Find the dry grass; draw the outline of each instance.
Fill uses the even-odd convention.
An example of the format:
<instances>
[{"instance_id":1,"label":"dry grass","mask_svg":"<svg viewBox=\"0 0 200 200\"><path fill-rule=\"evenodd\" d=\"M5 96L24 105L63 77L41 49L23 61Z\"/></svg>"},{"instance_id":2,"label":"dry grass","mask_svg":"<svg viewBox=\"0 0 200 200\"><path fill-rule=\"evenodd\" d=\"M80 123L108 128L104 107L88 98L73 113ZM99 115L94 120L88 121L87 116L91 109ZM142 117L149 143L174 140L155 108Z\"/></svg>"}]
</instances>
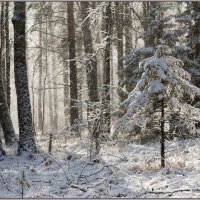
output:
<instances>
[{"instance_id":1,"label":"dry grass","mask_svg":"<svg viewBox=\"0 0 200 200\"><path fill-rule=\"evenodd\" d=\"M129 169L132 171L138 171L142 173L143 172L156 172L160 170L161 168L160 160L154 160L156 161L145 162L141 165L136 164L138 163L133 163L133 165L130 165ZM173 159L175 158L169 158L168 160L167 158L165 165L166 165L165 168L168 169L180 168L189 169L189 167L187 167L185 161L183 159L179 158Z\"/></svg>"}]
</instances>

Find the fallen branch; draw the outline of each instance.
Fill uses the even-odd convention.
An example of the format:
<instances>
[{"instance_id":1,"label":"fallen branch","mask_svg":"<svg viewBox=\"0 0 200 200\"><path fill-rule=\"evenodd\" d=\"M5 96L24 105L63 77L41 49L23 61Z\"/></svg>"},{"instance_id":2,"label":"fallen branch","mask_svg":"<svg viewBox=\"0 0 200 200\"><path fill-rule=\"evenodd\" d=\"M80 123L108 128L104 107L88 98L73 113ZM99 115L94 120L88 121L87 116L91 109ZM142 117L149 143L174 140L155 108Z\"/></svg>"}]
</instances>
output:
<instances>
[{"instance_id":1,"label":"fallen branch","mask_svg":"<svg viewBox=\"0 0 200 200\"><path fill-rule=\"evenodd\" d=\"M89 177L97 174L101 172L101 170L102 172L104 168L108 168L110 171L110 172L114 173L113 172L109 167L113 166L111 165L107 165L103 166L100 170L96 172L86 176L87 177Z\"/></svg>"},{"instance_id":2,"label":"fallen branch","mask_svg":"<svg viewBox=\"0 0 200 200\"><path fill-rule=\"evenodd\" d=\"M179 189L181 190L167 191L145 191L145 192L135 196L134 198L137 198L147 194L170 194L171 197L174 193L181 192L191 192L189 191L196 192L200 192L200 189Z\"/></svg>"},{"instance_id":3,"label":"fallen branch","mask_svg":"<svg viewBox=\"0 0 200 200\"><path fill-rule=\"evenodd\" d=\"M80 190L84 192L88 192L86 191L88 190L78 185L73 184L69 185L73 188L75 188Z\"/></svg>"}]
</instances>

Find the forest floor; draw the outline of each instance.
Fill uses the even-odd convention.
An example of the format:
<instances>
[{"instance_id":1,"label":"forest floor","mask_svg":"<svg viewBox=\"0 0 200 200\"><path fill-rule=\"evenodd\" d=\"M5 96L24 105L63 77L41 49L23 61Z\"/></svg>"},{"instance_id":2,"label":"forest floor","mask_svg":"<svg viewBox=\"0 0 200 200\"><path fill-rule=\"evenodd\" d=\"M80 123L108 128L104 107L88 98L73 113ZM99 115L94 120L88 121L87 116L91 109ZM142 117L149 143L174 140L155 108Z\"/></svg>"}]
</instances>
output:
<instances>
[{"instance_id":1,"label":"forest floor","mask_svg":"<svg viewBox=\"0 0 200 200\"><path fill-rule=\"evenodd\" d=\"M160 169L159 151L160 143L151 143L144 145L130 144L126 144L122 142L103 144L100 155L100 159L95 161L91 162L87 156L88 141L86 139L74 138L68 139L64 142L60 139L54 139L53 147L53 151L51 155L47 154L48 141L43 137L38 140L41 153L37 155L24 155L20 157L15 156L16 149L11 148L7 148L7 156L0 163L0 198L21 198L23 193L23 198L109 198L114 197L137 198L181 198L194 198L200 197L200 139L192 139L177 141L166 142L166 168Z\"/></svg>"}]
</instances>

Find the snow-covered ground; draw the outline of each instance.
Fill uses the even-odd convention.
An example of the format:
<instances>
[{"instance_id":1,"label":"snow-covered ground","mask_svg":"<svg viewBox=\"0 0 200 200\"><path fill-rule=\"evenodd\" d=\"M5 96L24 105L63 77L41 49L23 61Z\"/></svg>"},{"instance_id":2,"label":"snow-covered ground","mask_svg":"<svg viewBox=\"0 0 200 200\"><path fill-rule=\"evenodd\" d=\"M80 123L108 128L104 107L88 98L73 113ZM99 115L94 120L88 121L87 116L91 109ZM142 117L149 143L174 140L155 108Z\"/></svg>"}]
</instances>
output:
<instances>
[{"instance_id":1,"label":"snow-covered ground","mask_svg":"<svg viewBox=\"0 0 200 200\"><path fill-rule=\"evenodd\" d=\"M7 148L8 154L3 161L0 161L0 198L21 198L22 194L22 186L23 188L24 198L108 198L115 197L138 198L158 198L169 197L173 198L178 197L191 198L200 197L200 139L166 142L166 169L160 169L159 150L159 143L150 143L145 145L127 144L120 142L116 143L110 142L102 146L100 159L95 162L90 162L87 156L88 141L85 139L68 139L65 141L60 139L56 139L53 144L53 154L49 155L45 153L48 142L45 138L40 138L41 142L39 144L42 153L37 155L25 155L20 157L14 156L14 150ZM21 180L24 172L24 181Z\"/></svg>"}]
</instances>

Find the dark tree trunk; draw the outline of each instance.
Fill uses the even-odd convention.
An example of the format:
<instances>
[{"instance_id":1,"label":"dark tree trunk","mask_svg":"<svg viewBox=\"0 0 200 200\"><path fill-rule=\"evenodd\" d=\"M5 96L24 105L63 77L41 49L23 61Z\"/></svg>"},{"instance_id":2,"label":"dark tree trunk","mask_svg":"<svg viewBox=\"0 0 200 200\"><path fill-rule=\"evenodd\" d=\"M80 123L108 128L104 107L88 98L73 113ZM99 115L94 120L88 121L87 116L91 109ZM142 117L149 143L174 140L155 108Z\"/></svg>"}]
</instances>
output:
<instances>
[{"instance_id":1,"label":"dark tree trunk","mask_svg":"<svg viewBox=\"0 0 200 200\"><path fill-rule=\"evenodd\" d=\"M146 19L142 21L142 25L145 32L147 32L149 28L149 23L154 19L155 19L156 12L153 13L152 10L153 5L155 8L157 3L158 2L143 2L143 19ZM155 38L149 37L144 37L145 48L146 47L154 47L155 45Z\"/></svg>"},{"instance_id":2,"label":"dark tree trunk","mask_svg":"<svg viewBox=\"0 0 200 200\"><path fill-rule=\"evenodd\" d=\"M6 87L7 99L7 103L9 110L10 108L10 98L11 100L10 95L11 94L10 91L11 91L10 86L10 49L9 32L9 2L6 2L5 13L5 32L6 48Z\"/></svg>"},{"instance_id":3,"label":"dark tree trunk","mask_svg":"<svg viewBox=\"0 0 200 200\"><path fill-rule=\"evenodd\" d=\"M70 125L73 126L78 118L78 109L76 105L78 97L77 84L77 77L76 58L76 50L75 29L74 10L73 2L67 2L67 9L68 17L67 15L68 31L68 48L69 56L70 80Z\"/></svg>"},{"instance_id":4,"label":"dark tree trunk","mask_svg":"<svg viewBox=\"0 0 200 200\"><path fill-rule=\"evenodd\" d=\"M27 151L35 153L36 151L36 147L33 129L32 122L31 106L30 99L28 84L28 80L26 60L26 42L25 33L26 11L26 3L24 2L15 2L14 5L14 14L12 20L14 27L14 62L15 80L17 99L18 114L19 128L19 137L18 154L20 155L23 151Z\"/></svg>"},{"instance_id":5,"label":"dark tree trunk","mask_svg":"<svg viewBox=\"0 0 200 200\"><path fill-rule=\"evenodd\" d=\"M111 121L110 108L110 75L111 57L111 42L112 24L112 15L111 6L111 2L107 2L105 17L105 32L106 32L105 36L107 37L106 41L105 54L104 63L104 67L103 88L103 92L104 92L102 101L104 109L103 114L103 126L105 126L105 132L109 134L110 132Z\"/></svg>"},{"instance_id":6,"label":"dark tree trunk","mask_svg":"<svg viewBox=\"0 0 200 200\"><path fill-rule=\"evenodd\" d=\"M125 2L124 5L125 10L124 12L125 18L124 16L125 20L124 18L125 29L124 27L125 31L124 29L125 33L125 52L126 54L130 54L132 49L132 30L131 32L132 23L131 10L130 5L131 7L130 3L132 2Z\"/></svg>"},{"instance_id":7,"label":"dark tree trunk","mask_svg":"<svg viewBox=\"0 0 200 200\"><path fill-rule=\"evenodd\" d=\"M8 106L6 102L6 96L4 88L4 86L2 78L2 74L1 67L0 68L0 120L4 135L5 141L6 144L8 145L13 144L16 140L15 132L14 129L11 118Z\"/></svg>"},{"instance_id":8,"label":"dark tree trunk","mask_svg":"<svg viewBox=\"0 0 200 200\"><path fill-rule=\"evenodd\" d=\"M5 142L8 145L13 144L16 140L15 132L14 129L11 118L8 106L6 101L5 82L5 65L4 61L6 61L1 58L5 56L1 53L3 53L4 45L4 37L2 36L4 33L3 29L2 31L1 29L1 37L0 56L0 120L2 128L4 134ZM3 10L1 11L1 15L2 19L3 20ZM4 6L1 6L1 9L3 9L4 9ZM1 23L1 28L3 28L2 24ZM3 24L4 22L2 21L2 22Z\"/></svg>"},{"instance_id":9,"label":"dark tree trunk","mask_svg":"<svg viewBox=\"0 0 200 200\"><path fill-rule=\"evenodd\" d=\"M2 159L2 157L6 155L6 154L3 148L2 144L1 135L0 138L0 162Z\"/></svg>"},{"instance_id":10,"label":"dark tree trunk","mask_svg":"<svg viewBox=\"0 0 200 200\"><path fill-rule=\"evenodd\" d=\"M88 18L84 23L81 28L82 28L84 44L85 56L85 62L87 77L88 91L88 95L90 99L91 102L98 102L99 100L98 94L97 75L97 62L96 55L93 54L92 33L91 35L90 24L90 18ZM82 16L82 20L85 20L89 13L89 2L81 2Z\"/></svg>"},{"instance_id":11,"label":"dark tree trunk","mask_svg":"<svg viewBox=\"0 0 200 200\"><path fill-rule=\"evenodd\" d=\"M84 23L81 28L82 28L84 45L85 57L85 62L87 79L88 91L89 100L91 103L95 102L99 102L98 92L97 75L97 60L96 55L94 55L93 51L92 34L90 28L90 17L86 20L84 20L88 17L89 11L89 2L81 2L81 7L82 21L84 21ZM99 120L97 119L96 118L93 126L92 129L92 138L94 139L96 152L98 155L100 148L99 139L100 133L98 128L99 124L98 125ZM95 110L90 111L94 113Z\"/></svg>"},{"instance_id":12,"label":"dark tree trunk","mask_svg":"<svg viewBox=\"0 0 200 200\"><path fill-rule=\"evenodd\" d=\"M164 125L165 121L164 120L164 99L163 97L161 104L161 167L164 168L165 166L165 140Z\"/></svg>"},{"instance_id":13,"label":"dark tree trunk","mask_svg":"<svg viewBox=\"0 0 200 200\"><path fill-rule=\"evenodd\" d=\"M117 38L117 42L118 60L118 93L120 100L120 102L123 102L126 98L126 96L124 92L122 86L123 81L124 83L124 77L122 71L124 67L123 64L123 47L124 43L123 36L124 20L123 15L124 17L123 10L123 2L115 2L116 10L115 8L116 14L116 26Z\"/></svg>"},{"instance_id":14,"label":"dark tree trunk","mask_svg":"<svg viewBox=\"0 0 200 200\"><path fill-rule=\"evenodd\" d=\"M125 55L127 55L131 54L132 48L133 50L132 43L132 31L131 29L132 25L131 10L130 6L131 7L130 2L124 2L124 16L125 14L124 21L125 26L124 30L125 34L124 36L125 42ZM130 92L132 89L133 85L127 81L126 81L125 88L126 86L126 91ZM124 75L124 79L127 80L130 80L128 79L132 78L132 74L128 73L125 73ZM130 63L129 64L129 60L127 63L126 61L126 67L128 67ZM129 97L128 96L126 93L125 98ZM135 41L135 45L137 45L136 43ZM137 35L137 32L136 33Z\"/></svg>"},{"instance_id":15,"label":"dark tree trunk","mask_svg":"<svg viewBox=\"0 0 200 200\"><path fill-rule=\"evenodd\" d=\"M5 56L4 52L5 46L5 23L4 16L5 18L4 10L5 12L4 6L5 8L4 4L6 3L2 2L1 3L1 26L0 24L1 28L1 32L0 30L1 34L1 58L0 62L2 75L2 78L4 86L5 94L6 92L6 75Z\"/></svg>"}]
</instances>

